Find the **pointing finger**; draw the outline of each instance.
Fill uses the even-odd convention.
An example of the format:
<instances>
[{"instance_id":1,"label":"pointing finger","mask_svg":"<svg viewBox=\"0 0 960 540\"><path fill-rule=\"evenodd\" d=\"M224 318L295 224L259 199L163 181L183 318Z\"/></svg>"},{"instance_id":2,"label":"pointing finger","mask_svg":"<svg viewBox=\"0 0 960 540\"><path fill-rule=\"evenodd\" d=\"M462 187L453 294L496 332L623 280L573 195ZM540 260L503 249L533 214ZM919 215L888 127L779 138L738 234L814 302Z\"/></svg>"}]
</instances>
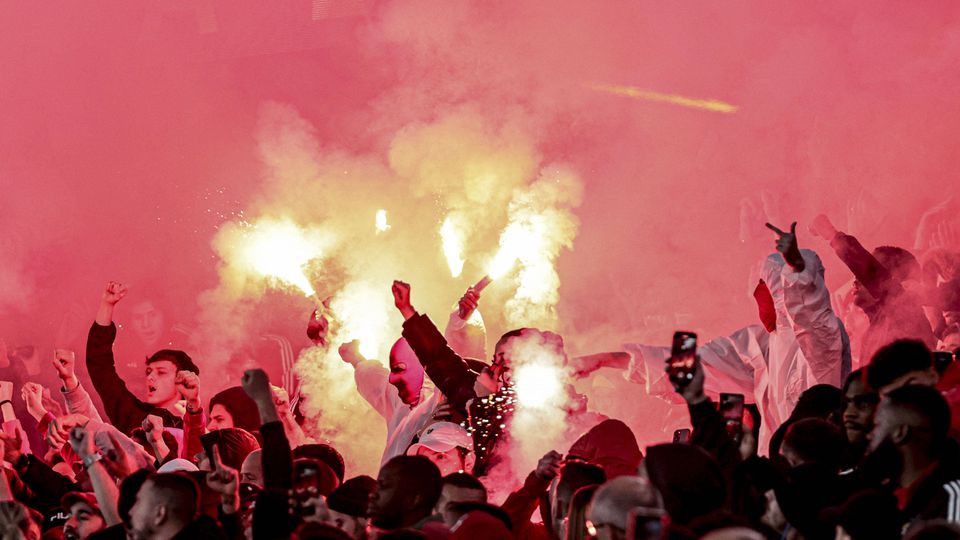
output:
<instances>
[{"instance_id":1,"label":"pointing finger","mask_svg":"<svg viewBox=\"0 0 960 540\"><path fill-rule=\"evenodd\" d=\"M766 223L765 226L779 235L785 235L786 233L770 223Z\"/></svg>"}]
</instances>

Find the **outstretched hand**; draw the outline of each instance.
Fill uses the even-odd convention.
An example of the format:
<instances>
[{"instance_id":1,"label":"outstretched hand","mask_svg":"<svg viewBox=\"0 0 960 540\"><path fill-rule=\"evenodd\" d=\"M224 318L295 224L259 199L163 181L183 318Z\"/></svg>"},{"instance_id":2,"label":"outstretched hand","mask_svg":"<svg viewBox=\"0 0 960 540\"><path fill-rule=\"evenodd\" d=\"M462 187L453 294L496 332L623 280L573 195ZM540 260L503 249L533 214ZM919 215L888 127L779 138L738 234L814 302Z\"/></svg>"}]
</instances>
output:
<instances>
[{"instance_id":1,"label":"outstretched hand","mask_svg":"<svg viewBox=\"0 0 960 540\"><path fill-rule=\"evenodd\" d=\"M797 222L793 222L790 227L790 231L786 232L767 222L766 227L775 232L778 236L776 243L776 250L781 253L785 261L798 272L802 272L805 268L805 264L799 249L796 232L796 228Z\"/></svg>"},{"instance_id":2,"label":"outstretched hand","mask_svg":"<svg viewBox=\"0 0 960 540\"><path fill-rule=\"evenodd\" d=\"M835 237L838 231L827 216L824 214L819 214L813 220L809 228L810 232L815 235L820 237L829 242Z\"/></svg>"},{"instance_id":3,"label":"outstretched hand","mask_svg":"<svg viewBox=\"0 0 960 540\"><path fill-rule=\"evenodd\" d=\"M542 479L549 481L559 475L562 459L562 455L554 450L552 450L539 459L535 474Z\"/></svg>"}]
</instances>

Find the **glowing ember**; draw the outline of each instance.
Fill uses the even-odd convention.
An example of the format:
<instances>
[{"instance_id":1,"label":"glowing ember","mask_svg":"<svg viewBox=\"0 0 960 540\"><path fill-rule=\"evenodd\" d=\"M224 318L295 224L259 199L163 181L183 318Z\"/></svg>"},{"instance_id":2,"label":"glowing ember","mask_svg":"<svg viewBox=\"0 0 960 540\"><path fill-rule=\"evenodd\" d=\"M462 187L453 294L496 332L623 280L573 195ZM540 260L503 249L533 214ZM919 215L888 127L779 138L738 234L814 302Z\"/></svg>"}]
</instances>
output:
<instances>
[{"instance_id":1,"label":"glowing ember","mask_svg":"<svg viewBox=\"0 0 960 540\"><path fill-rule=\"evenodd\" d=\"M307 297L315 295L315 291L303 270L305 264L321 255L318 240L289 220L263 220L250 227L243 236L243 244L240 248L240 256L245 266L257 274L297 287Z\"/></svg>"},{"instance_id":2,"label":"glowing ember","mask_svg":"<svg viewBox=\"0 0 960 540\"><path fill-rule=\"evenodd\" d=\"M367 359L380 359L381 349L385 345L384 330L390 327L388 316L392 302L388 291L374 283L354 282L343 288L334 299L331 307L339 322L338 341L344 342L360 340L360 353Z\"/></svg>"},{"instance_id":3,"label":"glowing ember","mask_svg":"<svg viewBox=\"0 0 960 540\"><path fill-rule=\"evenodd\" d=\"M377 211L375 219L377 233L385 232L391 228L387 220L387 213L385 209L381 209Z\"/></svg>"},{"instance_id":4,"label":"glowing ember","mask_svg":"<svg viewBox=\"0 0 960 540\"><path fill-rule=\"evenodd\" d=\"M453 277L458 277L461 275L465 261L463 257L463 250L462 233L452 216L447 216L442 225L440 231L443 251L449 268Z\"/></svg>"},{"instance_id":5,"label":"glowing ember","mask_svg":"<svg viewBox=\"0 0 960 540\"><path fill-rule=\"evenodd\" d=\"M562 386L563 373L562 369L553 365L541 364L530 364L517 367L513 377L518 402L525 407L541 408L556 404L562 398L563 384Z\"/></svg>"},{"instance_id":6,"label":"glowing ember","mask_svg":"<svg viewBox=\"0 0 960 540\"><path fill-rule=\"evenodd\" d=\"M628 86L604 85L589 85L592 89L617 95L652 101L664 102L691 108L695 108L723 113L733 113L737 111L737 106L714 99L699 99L678 95L665 94Z\"/></svg>"}]
</instances>

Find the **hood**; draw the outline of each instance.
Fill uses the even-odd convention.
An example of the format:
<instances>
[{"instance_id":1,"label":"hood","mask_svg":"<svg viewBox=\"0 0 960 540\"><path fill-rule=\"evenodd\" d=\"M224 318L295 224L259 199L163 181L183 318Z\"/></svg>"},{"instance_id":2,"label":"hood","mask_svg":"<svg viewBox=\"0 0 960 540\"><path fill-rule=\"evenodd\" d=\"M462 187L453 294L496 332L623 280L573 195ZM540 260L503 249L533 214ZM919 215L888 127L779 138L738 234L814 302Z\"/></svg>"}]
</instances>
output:
<instances>
[{"instance_id":1,"label":"hood","mask_svg":"<svg viewBox=\"0 0 960 540\"><path fill-rule=\"evenodd\" d=\"M761 323L770 331L781 325L788 324L788 314L785 303L782 273L786 263L781 254L774 253L767 256L751 273L751 292L757 302L760 311ZM805 272L811 272L821 281L824 277L824 268L822 262L816 252L806 249L800 249L801 253L806 265ZM761 279L769 292L769 297L758 292L758 283ZM767 298L772 299L772 306L774 313L769 313L770 306L766 304Z\"/></svg>"},{"instance_id":2,"label":"hood","mask_svg":"<svg viewBox=\"0 0 960 540\"><path fill-rule=\"evenodd\" d=\"M234 426L252 433L260 430L260 422L259 411L255 403L240 386L234 386L218 393L210 399L208 414L214 405L221 405L229 412L233 419Z\"/></svg>"},{"instance_id":3,"label":"hood","mask_svg":"<svg viewBox=\"0 0 960 540\"><path fill-rule=\"evenodd\" d=\"M709 454L698 446L678 443L671 443L648 447L645 463L647 472L651 482L660 493L666 510L672 522L683 525L698 517L709 513L722 507L726 498L726 484L719 466Z\"/></svg>"},{"instance_id":4,"label":"hood","mask_svg":"<svg viewBox=\"0 0 960 540\"><path fill-rule=\"evenodd\" d=\"M625 475L635 475L643 456L633 433L627 425L621 421L613 419L608 419L596 425L578 439L570 448L568 455L578 457L603 468L608 480Z\"/></svg>"}]
</instances>

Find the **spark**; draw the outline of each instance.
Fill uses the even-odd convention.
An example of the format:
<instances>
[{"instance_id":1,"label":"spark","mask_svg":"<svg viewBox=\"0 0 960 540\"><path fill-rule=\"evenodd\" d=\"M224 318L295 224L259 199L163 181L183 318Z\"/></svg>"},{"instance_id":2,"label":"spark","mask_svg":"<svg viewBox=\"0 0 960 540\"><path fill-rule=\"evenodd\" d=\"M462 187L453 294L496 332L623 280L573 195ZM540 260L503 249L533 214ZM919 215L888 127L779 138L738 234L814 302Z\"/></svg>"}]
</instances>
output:
<instances>
[{"instance_id":1,"label":"spark","mask_svg":"<svg viewBox=\"0 0 960 540\"><path fill-rule=\"evenodd\" d=\"M626 86L595 84L589 84L588 87L594 90L627 97L652 101L669 103L690 108L694 108L727 114L736 112L739 107L716 99L701 99L672 94L666 94L630 86Z\"/></svg>"}]
</instances>

